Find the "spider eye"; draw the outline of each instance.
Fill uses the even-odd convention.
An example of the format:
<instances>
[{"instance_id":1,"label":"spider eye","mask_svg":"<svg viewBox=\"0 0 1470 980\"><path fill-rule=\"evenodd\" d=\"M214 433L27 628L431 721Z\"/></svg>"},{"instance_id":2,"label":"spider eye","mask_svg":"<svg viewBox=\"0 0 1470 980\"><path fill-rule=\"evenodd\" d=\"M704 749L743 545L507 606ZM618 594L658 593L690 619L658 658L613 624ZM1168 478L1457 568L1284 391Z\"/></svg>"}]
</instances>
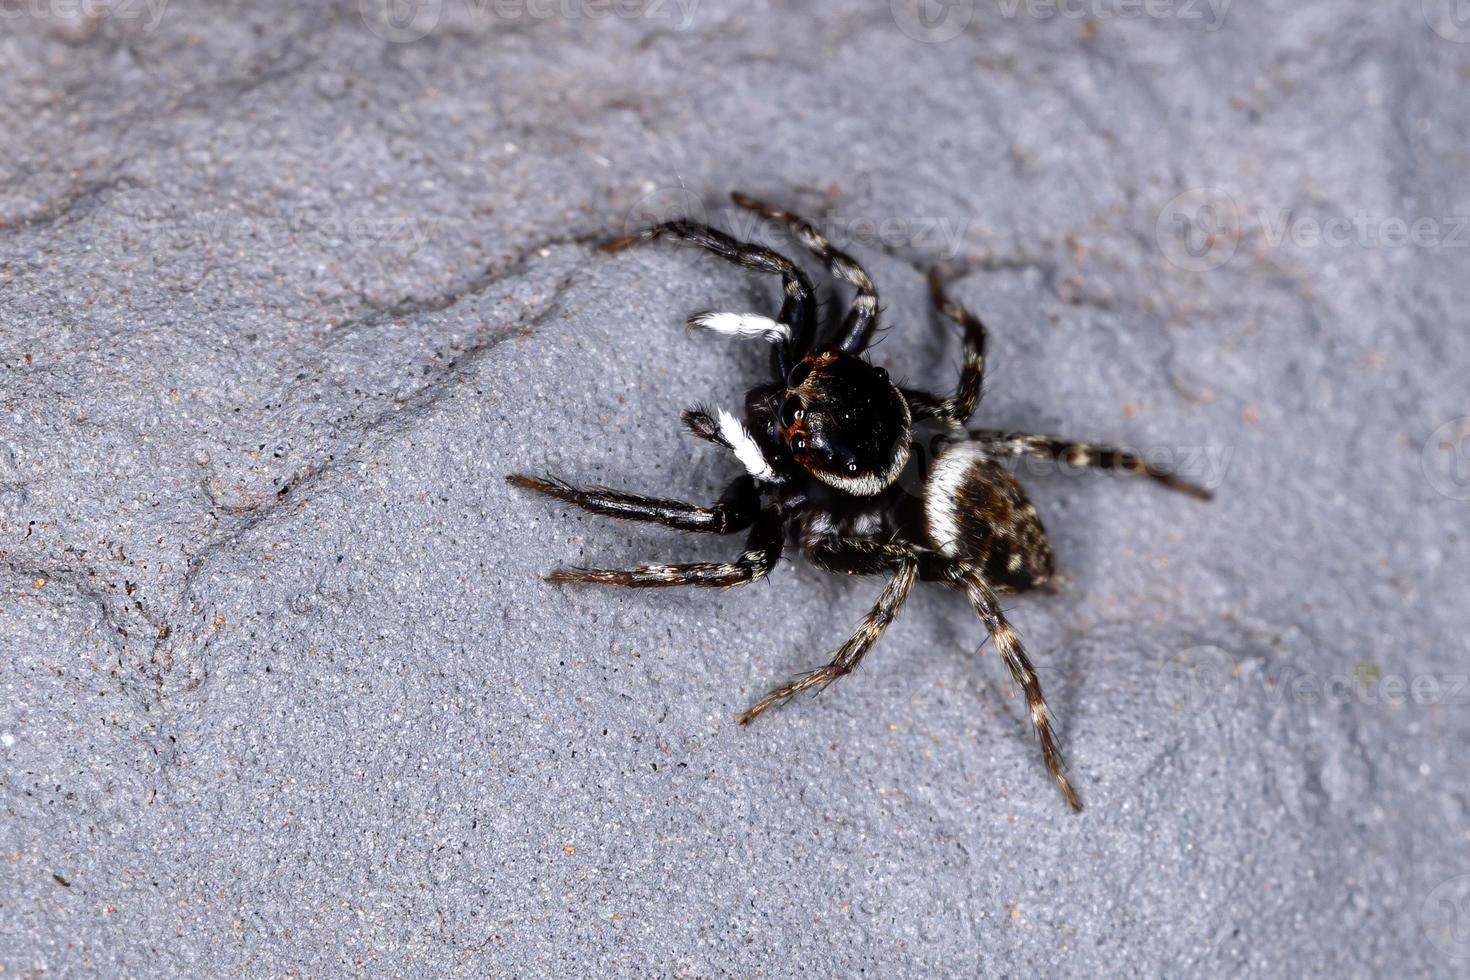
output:
<instances>
[{"instance_id":1,"label":"spider eye","mask_svg":"<svg viewBox=\"0 0 1470 980\"><path fill-rule=\"evenodd\" d=\"M802 419L806 416L800 400L797 396L792 396L783 403L780 414L782 427L789 428Z\"/></svg>"},{"instance_id":2,"label":"spider eye","mask_svg":"<svg viewBox=\"0 0 1470 980\"><path fill-rule=\"evenodd\" d=\"M789 373L786 382L787 387L792 388L799 387L808 377L812 370L812 366L810 362L803 361L795 365Z\"/></svg>"},{"instance_id":3,"label":"spider eye","mask_svg":"<svg viewBox=\"0 0 1470 980\"><path fill-rule=\"evenodd\" d=\"M874 369L875 373L880 380L888 380L889 376L888 372L882 367L875 367Z\"/></svg>"},{"instance_id":4,"label":"spider eye","mask_svg":"<svg viewBox=\"0 0 1470 980\"><path fill-rule=\"evenodd\" d=\"M856 474L858 470L858 465L854 462L849 462L846 467L849 474Z\"/></svg>"}]
</instances>

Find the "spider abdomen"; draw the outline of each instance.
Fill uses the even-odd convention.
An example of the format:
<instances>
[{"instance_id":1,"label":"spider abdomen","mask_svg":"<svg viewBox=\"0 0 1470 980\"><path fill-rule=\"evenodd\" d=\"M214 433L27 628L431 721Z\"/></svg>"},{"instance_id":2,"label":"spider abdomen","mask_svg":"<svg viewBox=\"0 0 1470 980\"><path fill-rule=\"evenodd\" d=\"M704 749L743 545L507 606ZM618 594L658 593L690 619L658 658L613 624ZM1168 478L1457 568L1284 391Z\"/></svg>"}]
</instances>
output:
<instances>
[{"instance_id":1,"label":"spider abdomen","mask_svg":"<svg viewBox=\"0 0 1470 980\"><path fill-rule=\"evenodd\" d=\"M1046 584L1054 573L1054 557L1040 518L1020 484L976 443L956 442L945 446L934 460L924 487L924 522L929 546L947 559L980 566L991 583L1017 593Z\"/></svg>"}]
</instances>

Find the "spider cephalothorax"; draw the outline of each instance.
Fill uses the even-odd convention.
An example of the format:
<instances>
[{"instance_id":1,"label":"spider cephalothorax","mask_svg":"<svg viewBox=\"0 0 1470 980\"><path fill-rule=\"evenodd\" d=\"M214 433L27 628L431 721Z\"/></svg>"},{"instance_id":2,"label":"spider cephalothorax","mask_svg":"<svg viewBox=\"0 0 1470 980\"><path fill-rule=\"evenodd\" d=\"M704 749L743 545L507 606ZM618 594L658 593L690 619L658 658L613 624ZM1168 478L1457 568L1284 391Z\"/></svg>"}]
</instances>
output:
<instances>
[{"instance_id":1,"label":"spider cephalothorax","mask_svg":"<svg viewBox=\"0 0 1470 980\"><path fill-rule=\"evenodd\" d=\"M781 276L784 301L775 319L754 313L704 312L690 317L690 325L733 336L761 338L772 343L772 381L749 390L742 419L725 410L691 409L682 418L692 434L730 450L746 470L711 507L514 474L511 482L601 514L720 534L749 529L745 551L731 563L651 564L629 569L564 569L547 574L548 580L643 587L739 585L761 579L775 566L789 536L795 536L808 559L826 571L889 577L874 608L829 663L765 695L740 716L742 725L802 690L818 689L854 669L899 610L916 580L932 581L962 592L971 602L1016 684L1022 689L1047 767L1071 806L1081 809L1051 732L1050 717L1034 670L997 597L1046 585L1053 575L1052 553L1037 512L1002 462L1022 455L1137 473L1205 500L1209 493L1125 451L1053 437L964 428L977 404L984 375L986 330L979 319L949 298L937 269L928 277L935 304L965 330L965 358L954 394L945 398L894 384L885 371L862 358L878 319L877 289L860 266L797 216L736 193L735 204L781 223L838 278L856 291L850 309L822 347L816 348L816 306L810 280L792 261L764 246L742 242L705 225L675 220L609 243L609 252L664 237L690 242L742 267ZM913 421L929 418L943 430L916 481L899 480L913 454Z\"/></svg>"},{"instance_id":2,"label":"spider cephalothorax","mask_svg":"<svg viewBox=\"0 0 1470 980\"><path fill-rule=\"evenodd\" d=\"M779 415L782 439L795 462L822 482L854 495L870 497L891 485L908 461L911 417L906 400L882 368L872 366L859 356L827 351L798 361L786 381L787 395Z\"/></svg>"}]
</instances>

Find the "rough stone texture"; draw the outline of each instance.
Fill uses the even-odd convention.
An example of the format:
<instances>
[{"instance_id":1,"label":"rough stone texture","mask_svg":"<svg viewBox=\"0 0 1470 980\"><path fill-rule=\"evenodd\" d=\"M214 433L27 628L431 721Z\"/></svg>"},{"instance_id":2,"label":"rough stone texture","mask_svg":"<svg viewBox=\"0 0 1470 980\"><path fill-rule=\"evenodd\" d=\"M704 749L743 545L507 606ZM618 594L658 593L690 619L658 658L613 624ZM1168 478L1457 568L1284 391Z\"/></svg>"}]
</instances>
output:
<instances>
[{"instance_id":1,"label":"rough stone texture","mask_svg":"<svg viewBox=\"0 0 1470 980\"><path fill-rule=\"evenodd\" d=\"M1030 975L1463 976L1470 870L1466 576L1470 453L1451 421L1468 413L1466 307L1470 49L1445 3L1301 2L1121 4L935 3L928 42L909 4L659 2L641 18L594 4L429 3L397 27L360 5L115 3L90 17L61 2L6 6L0 51L0 640L6 656L0 712L0 963L6 975ZM678 432L677 411L701 400L731 406L763 368L763 350L685 334L681 318L696 308L770 309L771 284L678 248L604 256L588 240L679 211L763 233L722 204L736 186L809 210L870 265L893 325L875 356L917 382L949 384L959 346L926 310L920 271L938 257L970 263L955 291L993 325L984 424L1061 431L1153 449L1219 488L1208 507L1131 480L1062 473L1027 478L1067 572L1063 592L1010 603L1058 714L1086 812L1071 816L1044 775L1019 702L960 598L922 591L855 677L741 731L734 715L772 684L823 659L872 600L879 583L826 577L795 560L758 588L697 594L554 589L536 575L553 564L728 555L740 543L607 522L507 490L513 469L708 499L734 466ZM1358 226L1315 242L1311 223L1347 217ZM1430 222L1405 243L1384 219Z\"/></svg>"}]
</instances>

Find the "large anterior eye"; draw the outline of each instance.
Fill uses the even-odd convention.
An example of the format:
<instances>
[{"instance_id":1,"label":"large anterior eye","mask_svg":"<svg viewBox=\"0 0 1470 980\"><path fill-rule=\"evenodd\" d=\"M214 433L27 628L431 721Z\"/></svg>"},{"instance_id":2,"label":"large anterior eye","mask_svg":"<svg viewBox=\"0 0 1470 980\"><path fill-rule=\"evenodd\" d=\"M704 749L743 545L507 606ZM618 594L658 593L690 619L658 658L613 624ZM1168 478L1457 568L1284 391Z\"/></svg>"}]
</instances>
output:
<instances>
[{"instance_id":1,"label":"large anterior eye","mask_svg":"<svg viewBox=\"0 0 1470 980\"><path fill-rule=\"evenodd\" d=\"M787 388L794 388L798 387L805 381L812 371L812 364L806 361L802 361L795 365L789 373L786 382Z\"/></svg>"},{"instance_id":2,"label":"large anterior eye","mask_svg":"<svg viewBox=\"0 0 1470 980\"><path fill-rule=\"evenodd\" d=\"M804 413L800 399L795 396L791 396L783 403L780 415L782 428L790 428L797 422L804 418Z\"/></svg>"}]
</instances>

